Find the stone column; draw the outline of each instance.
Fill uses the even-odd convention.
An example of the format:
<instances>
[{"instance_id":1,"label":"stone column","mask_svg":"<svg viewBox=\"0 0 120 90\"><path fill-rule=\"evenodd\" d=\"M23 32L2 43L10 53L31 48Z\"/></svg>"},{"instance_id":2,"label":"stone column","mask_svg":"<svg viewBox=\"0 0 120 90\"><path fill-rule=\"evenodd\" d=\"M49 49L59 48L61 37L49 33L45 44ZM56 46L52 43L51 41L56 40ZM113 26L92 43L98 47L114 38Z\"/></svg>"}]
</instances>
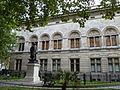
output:
<instances>
[{"instance_id":1,"label":"stone column","mask_svg":"<svg viewBox=\"0 0 120 90\"><path fill-rule=\"evenodd\" d=\"M53 43L52 45L53 41L51 40L49 40L49 50L52 50L53 48Z\"/></svg>"},{"instance_id":2,"label":"stone column","mask_svg":"<svg viewBox=\"0 0 120 90\"><path fill-rule=\"evenodd\" d=\"M101 64L102 72L108 72L108 62L107 58L103 57L102 56Z\"/></svg>"},{"instance_id":3,"label":"stone column","mask_svg":"<svg viewBox=\"0 0 120 90\"><path fill-rule=\"evenodd\" d=\"M65 69L65 71L69 71L69 62L70 64L69 60L70 61L68 57L65 57L68 55L62 55L60 56L64 58L61 58L61 68L64 72Z\"/></svg>"},{"instance_id":4,"label":"stone column","mask_svg":"<svg viewBox=\"0 0 120 90\"><path fill-rule=\"evenodd\" d=\"M54 47L53 43L53 40L50 40L49 43L49 50L53 50L53 45Z\"/></svg>"},{"instance_id":5,"label":"stone column","mask_svg":"<svg viewBox=\"0 0 120 90\"><path fill-rule=\"evenodd\" d=\"M52 71L52 59L50 55L48 58L48 62L47 69L48 71Z\"/></svg>"},{"instance_id":6,"label":"stone column","mask_svg":"<svg viewBox=\"0 0 120 90\"><path fill-rule=\"evenodd\" d=\"M104 49L105 46L106 41L105 43L105 37L103 36L101 36L101 48L102 46Z\"/></svg>"},{"instance_id":7,"label":"stone column","mask_svg":"<svg viewBox=\"0 0 120 90\"><path fill-rule=\"evenodd\" d=\"M42 49L42 41L37 41L39 42L38 45L38 51L41 51Z\"/></svg>"},{"instance_id":8,"label":"stone column","mask_svg":"<svg viewBox=\"0 0 120 90\"><path fill-rule=\"evenodd\" d=\"M118 46L120 46L120 33L118 36L117 43L118 41Z\"/></svg>"},{"instance_id":9,"label":"stone column","mask_svg":"<svg viewBox=\"0 0 120 90\"><path fill-rule=\"evenodd\" d=\"M88 55L86 54L82 55L82 57L80 59L80 72L90 72L91 71L90 67L91 69L90 65L90 61L89 58L84 55Z\"/></svg>"},{"instance_id":10,"label":"stone column","mask_svg":"<svg viewBox=\"0 0 120 90\"><path fill-rule=\"evenodd\" d=\"M68 39L66 38L64 38L62 42L62 48L63 50L68 49Z\"/></svg>"},{"instance_id":11,"label":"stone column","mask_svg":"<svg viewBox=\"0 0 120 90\"><path fill-rule=\"evenodd\" d=\"M26 52L29 52L30 46L29 45L29 41L26 41L25 43L25 47L24 48Z\"/></svg>"},{"instance_id":12,"label":"stone column","mask_svg":"<svg viewBox=\"0 0 120 90\"><path fill-rule=\"evenodd\" d=\"M86 36L81 36L80 43L80 48L84 49L87 48L88 48L89 44L88 40Z\"/></svg>"}]
</instances>

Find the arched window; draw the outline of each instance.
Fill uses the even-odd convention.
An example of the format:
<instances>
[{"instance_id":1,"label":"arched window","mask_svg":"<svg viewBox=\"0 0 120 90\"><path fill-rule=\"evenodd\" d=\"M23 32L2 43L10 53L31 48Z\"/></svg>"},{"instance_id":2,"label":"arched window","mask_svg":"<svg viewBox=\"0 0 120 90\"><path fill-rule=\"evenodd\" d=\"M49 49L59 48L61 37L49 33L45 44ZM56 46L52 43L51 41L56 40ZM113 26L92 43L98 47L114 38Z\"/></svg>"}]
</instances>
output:
<instances>
[{"instance_id":1,"label":"arched window","mask_svg":"<svg viewBox=\"0 0 120 90\"><path fill-rule=\"evenodd\" d=\"M80 48L80 36L78 32L72 32L70 35L69 42L70 40L70 48Z\"/></svg>"},{"instance_id":2,"label":"arched window","mask_svg":"<svg viewBox=\"0 0 120 90\"><path fill-rule=\"evenodd\" d=\"M117 46L117 43L118 35L116 30L112 28L109 28L105 30L105 37L104 35L105 39L106 46Z\"/></svg>"},{"instance_id":3,"label":"arched window","mask_svg":"<svg viewBox=\"0 0 120 90\"><path fill-rule=\"evenodd\" d=\"M38 48L38 37L36 36L32 36L31 39L31 47L34 42Z\"/></svg>"},{"instance_id":4,"label":"arched window","mask_svg":"<svg viewBox=\"0 0 120 90\"><path fill-rule=\"evenodd\" d=\"M53 43L54 49L61 49L62 47L62 38L61 34L58 33L54 35L53 38Z\"/></svg>"},{"instance_id":5,"label":"arched window","mask_svg":"<svg viewBox=\"0 0 120 90\"><path fill-rule=\"evenodd\" d=\"M40 38L42 38L42 50L48 50L49 48L49 36L48 35L44 35Z\"/></svg>"},{"instance_id":6,"label":"arched window","mask_svg":"<svg viewBox=\"0 0 120 90\"><path fill-rule=\"evenodd\" d=\"M88 35L89 42L89 46L92 47L100 47L100 45L101 41L100 43L101 38L100 34L98 30L91 30Z\"/></svg>"},{"instance_id":7,"label":"arched window","mask_svg":"<svg viewBox=\"0 0 120 90\"><path fill-rule=\"evenodd\" d=\"M24 37L20 37L18 41L18 50L20 51L24 51L25 41Z\"/></svg>"}]
</instances>

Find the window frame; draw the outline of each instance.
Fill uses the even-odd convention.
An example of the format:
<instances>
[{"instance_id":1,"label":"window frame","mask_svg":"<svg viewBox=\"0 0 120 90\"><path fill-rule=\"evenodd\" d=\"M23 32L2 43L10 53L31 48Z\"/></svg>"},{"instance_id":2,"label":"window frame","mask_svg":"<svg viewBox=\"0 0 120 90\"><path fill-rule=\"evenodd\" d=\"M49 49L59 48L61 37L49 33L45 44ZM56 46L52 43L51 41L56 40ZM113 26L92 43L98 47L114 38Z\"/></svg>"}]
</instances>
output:
<instances>
[{"instance_id":1,"label":"window frame","mask_svg":"<svg viewBox=\"0 0 120 90\"><path fill-rule=\"evenodd\" d=\"M80 37L77 37L73 38L69 38L70 44L70 48L80 48L80 44L81 38Z\"/></svg>"},{"instance_id":2,"label":"window frame","mask_svg":"<svg viewBox=\"0 0 120 90\"><path fill-rule=\"evenodd\" d=\"M90 58L91 68L91 72L102 72L102 63L101 62L102 62L101 58ZM100 70L99 71L98 66L100 66ZM94 66L94 71L92 67L92 66ZM100 62L96 62L99 60ZM93 61L95 62L92 62Z\"/></svg>"},{"instance_id":3,"label":"window frame","mask_svg":"<svg viewBox=\"0 0 120 90\"><path fill-rule=\"evenodd\" d=\"M40 71L44 71L42 72L47 71L48 71L48 60L46 59L40 59ZM45 67L46 65L46 69Z\"/></svg>"},{"instance_id":4,"label":"window frame","mask_svg":"<svg viewBox=\"0 0 120 90\"><path fill-rule=\"evenodd\" d=\"M110 35L106 35L104 36L105 40L105 46L109 47L110 46L118 46L118 42L119 38L118 39L118 34L114 34ZM106 37L109 37L109 42L107 41ZM113 44L113 39L115 39L114 43ZM115 38L111 38L114 36L115 36ZM111 45L106 44L108 43Z\"/></svg>"},{"instance_id":5,"label":"window frame","mask_svg":"<svg viewBox=\"0 0 120 90\"><path fill-rule=\"evenodd\" d=\"M61 59L52 59L52 70L53 72L57 72L57 71L61 70Z\"/></svg>"},{"instance_id":6,"label":"window frame","mask_svg":"<svg viewBox=\"0 0 120 90\"><path fill-rule=\"evenodd\" d=\"M41 46L42 50L49 50L50 40L45 40L41 41L42 43L42 48Z\"/></svg>"},{"instance_id":7,"label":"window frame","mask_svg":"<svg viewBox=\"0 0 120 90\"><path fill-rule=\"evenodd\" d=\"M108 57L108 71L110 72L120 72L120 58L118 57L110 57L109 59ZM110 64L112 66L112 70L109 69ZM118 65L118 71L116 69L116 65ZM115 62L117 58L118 62ZM111 60L113 62L109 62Z\"/></svg>"},{"instance_id":8,"label":"window frame","mask_svg":"<svg viewBox=\"0 0 120 90\"><path fill-rule=\"evenodd\" d=\"M88 38L89 42L89 46L90 48L95 47L101 47L101 36L99 35L97 36L89 36ZM99 40L99 41L96 40L97 37ZM94 41L91 41L91 37L92 39ZM97 44L98 43L98 46Z\"/></svg>"},{"instance_id":9,"label":"window frame","mask_svg":"<svg viewBox=\"0 0 120 90\"><path fill-rule=\"evenodd\" d=\"M80 59L78 58L70 58L70 71L73 72L80 72ZM78 62L77 63L77 61L78 61Z\"/></svg>"},{"instance_id":10,"label":"window frame","mask_svg":"<svg viewBox=\"0 0 120 90\"><path fill-rule=\"evenodd\" d=\"M53 41L53 48L54 50L59 49L59 50L62 49L63 39L56 39L51 41Z\"/></svg>"}]
</instances>

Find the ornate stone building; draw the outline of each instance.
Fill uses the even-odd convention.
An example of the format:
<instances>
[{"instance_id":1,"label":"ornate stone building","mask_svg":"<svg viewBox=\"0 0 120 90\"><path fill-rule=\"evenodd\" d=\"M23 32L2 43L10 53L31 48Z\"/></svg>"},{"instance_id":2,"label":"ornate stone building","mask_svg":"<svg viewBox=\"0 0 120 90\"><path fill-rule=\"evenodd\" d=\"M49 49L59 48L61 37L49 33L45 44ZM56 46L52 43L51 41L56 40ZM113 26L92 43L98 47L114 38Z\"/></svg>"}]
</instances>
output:
<instances>
[{"instance_id":1,"label":"ornate stone building","mask_svg":"<svg viewBox=\"0 0 120 90\"><path fill-rule=\"evenodd\" d=\"M27 68L26 64L28 63L28 59L30 58L30 49L32 42L35 42L37 46L38 53L37 54L37 60L39 61L40 67L40 71L43 72L49 71L54 72L60 70L67 70L73 72L101 72L99 73L106 72L120 72L120 19L119 12L116 17L112 20L108 20L102 19L100 15L94 15L94 13L91 17L86 23L84 28L80 28L79 24L75 23L72 23L70 20L67 24L62 22L58 19L51 21L47 26L43 27L39 27L33 28L33 32L26 31L24 30L20 31L16 31L17 35L20 36L17 43L18 44L11 58L10 69L13 70L26 70Z\"/></svg>"}]
</instances>

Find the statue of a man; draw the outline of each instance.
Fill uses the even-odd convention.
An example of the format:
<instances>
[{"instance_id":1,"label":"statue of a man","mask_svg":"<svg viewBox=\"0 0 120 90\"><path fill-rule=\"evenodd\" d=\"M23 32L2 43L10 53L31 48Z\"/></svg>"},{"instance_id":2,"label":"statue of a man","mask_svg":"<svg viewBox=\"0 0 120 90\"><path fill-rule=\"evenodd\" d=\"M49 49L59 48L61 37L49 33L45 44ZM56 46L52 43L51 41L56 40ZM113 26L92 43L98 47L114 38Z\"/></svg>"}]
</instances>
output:
<instances>
[{"instance_id":1,"label":"statue of a man","mask_svg":"<svg viewBox=\"0 0 120 90\"><path fill-rule=\"evenodd\" d=\"M30 49L30 56L31 60L36 60L36 52L37 48L35 43L32 43L32 45Z\"/></svg>"}]
</instances>

